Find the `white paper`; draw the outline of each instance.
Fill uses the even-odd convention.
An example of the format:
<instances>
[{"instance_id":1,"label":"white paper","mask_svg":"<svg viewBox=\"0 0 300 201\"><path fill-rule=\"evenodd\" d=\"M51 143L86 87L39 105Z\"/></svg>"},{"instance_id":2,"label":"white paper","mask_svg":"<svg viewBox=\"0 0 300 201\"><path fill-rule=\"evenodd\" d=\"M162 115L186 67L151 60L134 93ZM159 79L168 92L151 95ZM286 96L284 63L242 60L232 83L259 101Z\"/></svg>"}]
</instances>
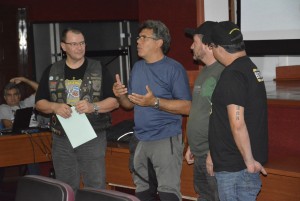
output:
<instances>
[{"instance_id":1,"label":"white paper","mask_svg":"<svg viewBox=\"0 0 300 201\"><path fill-rule=\"evenodd\" d=\"M97 136L89 121L84 113L83 114L79 114L75 109L75 107L71 107L72 111L72 113L71 117L66 119L58 115L57 116L65 132L68 137L73 148L75 148L97 137Z\"/></svg>"}]
</instances>

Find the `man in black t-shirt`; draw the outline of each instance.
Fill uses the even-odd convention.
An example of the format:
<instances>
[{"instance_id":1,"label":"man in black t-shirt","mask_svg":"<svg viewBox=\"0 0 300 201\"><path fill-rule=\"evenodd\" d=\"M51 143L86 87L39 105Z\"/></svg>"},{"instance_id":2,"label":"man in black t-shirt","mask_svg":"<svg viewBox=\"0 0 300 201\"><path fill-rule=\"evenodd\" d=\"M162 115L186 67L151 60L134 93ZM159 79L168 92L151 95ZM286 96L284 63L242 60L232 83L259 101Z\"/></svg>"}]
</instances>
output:
<instances>
[{"instance_id":1,"label":"man in black t-shirt","mask_svg":"<svg viewBox=\"0 0 300 201\"><path fill-rule=\"evenodd\" d=\"M118 107L119 105L112 91L112 85L105 82L106 76L99 61L93 60L85 57L85 51L86 45L84 35L80 30L69 28L63 31L61 42L61 48L66 52L67 58L53 64L45 70L41 79L36 95L36 109L44 113L51 115L50 121L50 125L52 133L52 156L55 173L56 178L67 183L76 191L80 186L80 179L82 179L84 186L93 188L102 189L106 188L105 170L106 136L106 129L111 125L110 112ZM73 147L68 137L57 116L67 119L71 117L72 112L85 113L95 132L97 137L79 146ZM81 136L86 135L86 132L81 132ZM70 106L74 107L76 111L72 110Z\"/></svg>"},{"instance_id":2,"label":"man in black t-shirt","mask_svg":"<svg viewBox=\"0 0 300 201\"><path fill-rule=\"evenodd\" d=\"M256 197L261 187L260 172L267 174L263 166L267 160L268 148L267 103L266 92L263 78L255 64L250 59L246 54L242 34L238 27L232 22L227 21L220 22L214 27L211 36L202 39L213 46L213 53L216 59L226 67L222 73L212 96L212 113L210 117L209 134L209 144L214 167L215 176L217 180L220 200L231 200L229 201L241 200L245 201L256 200Z\"/></svg>"}]
</instances>

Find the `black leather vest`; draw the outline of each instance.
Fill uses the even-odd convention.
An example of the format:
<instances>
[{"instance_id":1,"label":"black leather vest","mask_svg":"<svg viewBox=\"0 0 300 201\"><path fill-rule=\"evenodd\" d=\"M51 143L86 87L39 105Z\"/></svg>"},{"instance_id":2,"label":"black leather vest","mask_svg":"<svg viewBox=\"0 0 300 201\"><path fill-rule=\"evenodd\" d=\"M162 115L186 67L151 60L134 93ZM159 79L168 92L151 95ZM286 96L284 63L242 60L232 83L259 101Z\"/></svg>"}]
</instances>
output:
<instances>
[{"instance_id":1,"label":"black leather vest","mask_svg":"<svg viewBox=\"0 0 300 201\"><path fill-rule=\"evenodd\" d=\"M80 95L80 100L86 99L89 102L97 102L102 100L102 68L100 62L93 60L87 59L87 68L84 75L79 91ZM65 65L66 60L61 60L61 61L54 63L51 68L49 75L49 87L51 99L52 102L67 103L67 94L65 83L65 75L64 71ZM111 118L110 113L90 113L86 115L92 126L97 134L101 131L107 128L111 125ZM63 129L58 119L55 114L52 114L51 119L51 127L55 130L61 132L61 134L65 134Z\"/></svg>"}]
</instances>

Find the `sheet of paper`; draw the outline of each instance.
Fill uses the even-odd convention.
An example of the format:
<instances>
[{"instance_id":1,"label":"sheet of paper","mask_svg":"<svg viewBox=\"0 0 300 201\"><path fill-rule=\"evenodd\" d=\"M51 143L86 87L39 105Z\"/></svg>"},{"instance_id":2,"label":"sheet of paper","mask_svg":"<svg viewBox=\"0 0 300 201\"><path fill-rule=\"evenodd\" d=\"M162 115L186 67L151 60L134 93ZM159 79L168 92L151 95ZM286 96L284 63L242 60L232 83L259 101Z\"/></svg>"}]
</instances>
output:
<instances>
[{"instance_id":1,"label":"sheet of paper","mask_svg":"<svg viewBox=\"0 0 300 201\"><path fill-rule=\"evenodd\" d=\"M71 107L72 111L72 114L70 118L66 119L58 115L57 116L69 139L73 148L75 148L97 137L96 133L95 132L85 114L80 114L76 112L75 107Z\"/></svg>"}]
</instances>

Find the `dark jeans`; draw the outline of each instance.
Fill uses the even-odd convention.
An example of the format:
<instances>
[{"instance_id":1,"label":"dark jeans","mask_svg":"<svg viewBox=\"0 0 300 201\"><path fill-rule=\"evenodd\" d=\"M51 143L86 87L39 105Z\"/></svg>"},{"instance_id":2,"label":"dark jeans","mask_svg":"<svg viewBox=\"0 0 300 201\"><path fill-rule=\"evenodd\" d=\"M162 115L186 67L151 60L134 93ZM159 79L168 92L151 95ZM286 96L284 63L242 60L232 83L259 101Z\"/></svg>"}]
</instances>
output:
<instances>
[{"instance_id":1,"label":"dark jeans","mask_svg":"<svg viewBox=\"0 0 300 201\"><path fill-rule=\"evenodd\" d=\"M53 134L53 142L52 149L53 159L53 163L55 171L56 179L60 180L67 183L72 187L75 192L79 189L80 185L80 178L81 176L85 187L88 187L100 189L104 189L106 187L105 178L106 173L105 168L105 158L106 148L107 144L105 131L101 132L103 133L98 134L98 137L74 149L71 145L67 137Z\"/></svg>"},{"instance_id":2,"label":"dark jeans","mask_svg":"<svg viewBox=\"0 0 300 201\"><path fill-rule=\"evenodd\" d=\"M199 199L198 197L197 201L217 201L219 200L218 195L218 188L216 180L217 179L213 176L208 175L206 166L206 162L207 154L204 155L199 157L195 156L194 161L194 188L197 194L199 194Z\"/></svg>"}]
</instances>

